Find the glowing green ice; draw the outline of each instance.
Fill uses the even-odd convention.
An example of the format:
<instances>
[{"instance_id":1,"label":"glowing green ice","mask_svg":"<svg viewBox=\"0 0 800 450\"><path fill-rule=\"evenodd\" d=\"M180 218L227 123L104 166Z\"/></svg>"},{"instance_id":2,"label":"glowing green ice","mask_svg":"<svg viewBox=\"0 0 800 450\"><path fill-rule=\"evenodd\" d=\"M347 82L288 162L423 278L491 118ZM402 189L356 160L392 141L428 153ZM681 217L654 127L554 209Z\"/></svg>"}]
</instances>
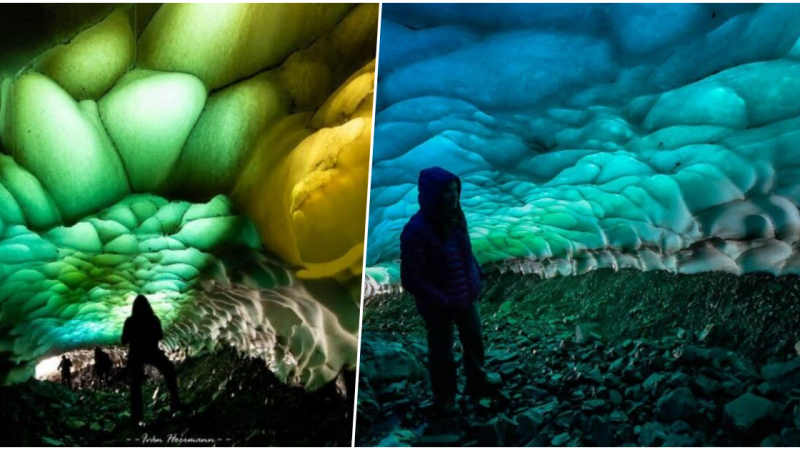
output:
<instances>
[{"instance_id":1,"label":"glowing green ice","mask_svg":"<svg viewBox=\"0 0 800 450\"><path fill-rule=\"evenodd\" d=\"M134 70L125 75L99 103L101 116L108 131L118 150L128 175L132 190L136 192L153 192L163 187L189 135L203 108L206 98L206 90L201 81L188 74L168 73Z\"/></svg>"}]
</instances>

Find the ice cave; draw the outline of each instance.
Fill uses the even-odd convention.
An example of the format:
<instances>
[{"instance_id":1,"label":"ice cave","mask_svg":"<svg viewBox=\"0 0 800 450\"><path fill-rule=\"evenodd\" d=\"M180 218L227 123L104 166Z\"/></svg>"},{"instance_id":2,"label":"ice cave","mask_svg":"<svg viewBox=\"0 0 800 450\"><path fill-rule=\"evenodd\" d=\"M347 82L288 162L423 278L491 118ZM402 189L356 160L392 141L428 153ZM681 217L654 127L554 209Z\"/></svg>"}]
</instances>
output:
<instances>
[{"instance_id":1,"label":"ice cave","mask_svg":"<svg viewBox=\"0 0 800 450\"><path fill-rule=\"evenodd\" d=\"M385 5L382 16L368 230L357 444L364 445L454 445L458 437L428 438L418 431L427 426L414 405L425 401L425 333L411 300L400 294L400 232L418 208L417 178L421 169L438 165L458 175L462 182L461 204L467 220L472 247L488 278L481 301L489 366L500 372L509 387L502 408L493 403L478 406L463 445L662 445L748 445L797 445L800 411L791 400L776 420L778 429L741 438L734 432L724 437L676 432L657 414L671 389L689 385L660 370L656 389L651 378L629 404L627 388L615 387L627 408L608 416L608 381L583 385L587 377L619 377L622 366L632 368L628 381L642 383L653 371L652 354L675 355L674 336L728 326L728 344L754 357L756 377L746 383L773 379L758 370L761 364L793 364L782 369L800 383L800 353L798 280L800 263L800 6L787 4L648 4L398 5ZM709 415L722 431L731 415L752 405L750 397L726 409L744 390L777 404L787 399L732 382ZM603 360L619 362L612 370L604 362L580 365L593 350L568 348L594 334L595 322L605 322ZM375 415L393 407L395 423ZM559 366L552 363L568 350L572 359ZM682 363L671 356L664 360L672 371ZM568 382L573 382L583 390L564 393ZM596 422L588 411L605 411ZM612 422L616 435L603 435Z\"/></svg>"},{"instance_id":2,"label":"ice cave","mask_svg":"<svg viewBox=\"0 0 800 450\"><path fill-rule=\"evenodd\" d=\"M0 378L6 386L31 379L38 363L68 351L119 344L121 329L136 294L147 295L164 328L166 348L186 356L206 354L226 345L266 361L282 381L314 391L355 366L372 119L378 5L197 4L49 5L0 6L0 143Z\"/></svg>"}]
</instances>

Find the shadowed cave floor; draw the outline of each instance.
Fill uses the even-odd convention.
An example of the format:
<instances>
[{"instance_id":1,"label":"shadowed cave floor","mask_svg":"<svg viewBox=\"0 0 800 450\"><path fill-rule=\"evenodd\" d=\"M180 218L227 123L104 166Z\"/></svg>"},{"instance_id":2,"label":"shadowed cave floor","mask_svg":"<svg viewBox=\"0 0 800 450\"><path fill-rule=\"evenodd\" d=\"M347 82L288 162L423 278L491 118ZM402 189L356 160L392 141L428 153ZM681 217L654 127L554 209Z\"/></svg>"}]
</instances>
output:
<instances>
[{"instance_id":1,"label":"shadowed cave floor","mask_svg":"<svg viewBox=\"0 0 800 450\"><path fill-rule=\"evenodd\" d=\"M230 348L209 355L188 359L177 365L179 386L184 411L175 417L171 414L166 386L158 375L149 379L144 388L146 426L136 427L130 420L128 388L123 379L106 390L80 389L70 391L57 383L33 380L20 385L0 388L0 423L15 424L6 431L4 441L6 445L156 446L210 446L350 446L352 430L352 404L339 394L335 381L314 392L283 384L267 368L263 360L241 356ZM76 384L87 383L88 373L73 374Z\"/></svg>"},{"instance_id":2,"label":"shadowed cave floor","mask_svg":"<svg viewBox=\"0 0 800 450\"><path fill-rule=\"evenodd\" d=\"M427 350L423 324L408 294L384 294L367 299L364 311L356 445L580 445L797 445L800 441L800 359L794 346L800 339L800 277L751 274L741 276L719 273L684 275L656 272L598 270L584 275L543 280L533 276L490 273L481 300L488 369L501 375L505 385L497 397L476 402L459 397L463 415L452 424L463 431L431 433L429 382L425 368ZM463 390L463 370L459 366L459 384ZM578 328L587 338L578 343ZM455 352L460 366L460 349Z\"/></svg>"}]
</instances>

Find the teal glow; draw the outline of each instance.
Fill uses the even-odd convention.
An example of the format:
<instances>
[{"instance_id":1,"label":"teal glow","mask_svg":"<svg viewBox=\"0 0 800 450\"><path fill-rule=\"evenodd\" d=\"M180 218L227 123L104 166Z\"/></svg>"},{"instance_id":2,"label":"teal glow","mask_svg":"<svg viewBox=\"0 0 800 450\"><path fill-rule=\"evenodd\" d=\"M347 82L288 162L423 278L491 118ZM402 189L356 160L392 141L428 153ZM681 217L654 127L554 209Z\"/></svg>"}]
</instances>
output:
<instances>
[{"instance_id":1,"label":"teal glow","mask_svg":"<svg viewBox=\"0 0 800 450\"><path fill-rule=\"evenodd\" d=\"M170 202L160 197L149 195L131 195L109 208L67 227L57 227L45 233L37 233L20 224L8 227L0 240L0 303L3 313L0 317L0 345L7 346L14 342L13 349L20 361L33 360L53 349L76 348L98 344L112 345L118 343L123 323L130 314L133 300L137 294L146 294L166 330L179 315L182 308L192 304L194 290L202 272L218 259L210 252L226 245L236 245L258 249L261 243L253 238L252 223L237 215L227 197L217 197L207 204L192 205L185 202ZM201 243L196 242L195 233L204 236Z\"/></svg>"},{"instance_id":2,"label":"teal glow","mask_svg":"<svg viewBox=\"0 0 800 450\"><path fill-rule=\"evenodd\" d=\"M399 237L404 225L418 209L416 184L419 170L437 164L461 177L463 206L478 261L506 270L545 276L581 274L598 268L660 270L682 273L721 271L738 274L761 271L777 274L800 274L800 173L796 167L800 151L800 8L796 5L519 4L515 5L471 5L456 9L447 5L385 6L383 14L371 189L367 265L372 293L398 282ZM760 30L758 37L746 30Z\"/></svg>"}]
</instances>

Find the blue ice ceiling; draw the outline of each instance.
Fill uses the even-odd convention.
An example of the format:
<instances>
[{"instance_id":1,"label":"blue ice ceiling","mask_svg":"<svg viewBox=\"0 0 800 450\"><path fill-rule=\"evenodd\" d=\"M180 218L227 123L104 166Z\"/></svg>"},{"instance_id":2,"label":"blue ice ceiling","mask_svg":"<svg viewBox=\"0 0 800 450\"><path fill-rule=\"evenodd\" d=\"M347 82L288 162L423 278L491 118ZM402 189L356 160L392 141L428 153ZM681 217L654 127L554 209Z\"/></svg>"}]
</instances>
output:
<instances>
[{"instance_id":1,"label":"blue ice ceiling","mask_svg":"<svg viewBox=\"0 0 800 450\"><path fill-rule=\"evenodd\" d=\"M380 44L378 89L369 222L368 260L369 291L396 280L400 230L417 208L416 178L420 169L437 164L463 177L462 201L478 260L525 273L576 274L602 267L670 270L685 273L714 270L741 273L753 271L800 274L800 213L800 5L651 4L585 5L390 5L384 5Z\"/></svg>"}]
</instances>

